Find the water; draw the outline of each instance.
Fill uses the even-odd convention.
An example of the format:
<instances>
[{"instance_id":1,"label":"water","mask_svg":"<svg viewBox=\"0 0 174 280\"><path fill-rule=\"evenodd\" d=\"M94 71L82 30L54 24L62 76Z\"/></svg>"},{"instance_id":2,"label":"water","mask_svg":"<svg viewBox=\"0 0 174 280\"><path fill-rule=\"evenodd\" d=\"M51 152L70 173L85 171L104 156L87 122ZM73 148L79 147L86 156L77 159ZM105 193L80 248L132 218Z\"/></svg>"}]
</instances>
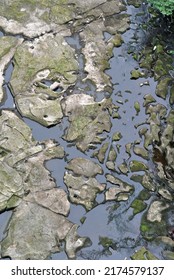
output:
<instances>
[{"instance_id":1,"label":"water","mask_svg":"<svg viewBox=\"0 0 174 280\"><path fill-rule=\"evenodd\" d=\"M70 213L68 217L69 220L79 225L78 232L80 236L88 236L92 243L90 247L84 248L77 253L77 259L124 259L131 255L143 245L149 245L140 237L140 224L142 213L138 214L133 218L130 204L143 187L138 183L134 183L135 192L126 202L122 202L117 209L116 202L111 202L103 203L104 195L98 195L97 199L98 205L88 212L81 206L71 204ZM129 163L131 159L125 151L125 145L128 143L133 143L138 140L141 142L136 126L143 124L146 120L147 116L143 107L143 97L147 94L151 94L155 93L156 83L153 78L141 78L137 80L131 80L130 72L139 67L138 63L133 59L132 55L127 53L129 47L140 46L144 35L143 31L140 32L137 24L138 20L135 14L142 9L136 9L131 6L128 9L128 13L132 15L132 21L131 28L123 34L124 44L120 47L114 49L114 55L110 62L110 69L105 72L112 77L113 88L112 99L114 104L119 106L120 119L112 119L112 126L111 131L107 136L106 141L111 142L113 133L120 131L123 137L118 143L120 146L118 156L116 162L116 166L125 162ZM62 123L50 128L46 128L37 123L26 118L22 118L25 122L32 130L33 137L38 141L42 141L46 139L54 139L60 143L60 145L64 147L66 154L65 160L54 159L46 162L46 168L48 168L55 179L58 187L62 188L67 192L63 179L64 174L66 167L68 161L76 157L92 158L91 157L93 151L86 152L85 154L63 140L63 134L69 123L67 118L63 118ZM79 72L77 81L72 91L77 93L84 92L94 96L96 101L100 100L109 93L96 93L95 88L89 81L85 82L83 81L86 76L84 69L84 59L81 50L82 46L77 33L72 37L68 37L67 42L76 50L76 54L79 64ZM9 83L13 69L12 61L5 72L5 82L3 87L6 94L6 99L0 108L14 108L15 104L10 91ZM4 237L4 232L7 222L11 215L11 211L0 214L0 239ZM104 250L99 241L101 237L107 237L112 239L117 249ZM120 173L117 167L117 176L131 185L130 174L127 176ZM97 176L100 183L106 183L105 174L109 172L105 165L103 164L104 175ZM67 259L65 252L52 255L51 259ZM133 104L138 101L142 110L137 115ZM161 258L161 251L154 246L151 251ZM155 99L160 103L166 105L166 102L155 96ZM106 33L104 35L105 40L109 40L110 34ZM45 86L51 86L50 81L45 81ZM81 218L85 217L85 221L82 225ZM141 85L148 80L149 85ZM1 31L0 36L4 36ZM96 162L96 159L91 159Z\"/></svg>"}]
</instances>

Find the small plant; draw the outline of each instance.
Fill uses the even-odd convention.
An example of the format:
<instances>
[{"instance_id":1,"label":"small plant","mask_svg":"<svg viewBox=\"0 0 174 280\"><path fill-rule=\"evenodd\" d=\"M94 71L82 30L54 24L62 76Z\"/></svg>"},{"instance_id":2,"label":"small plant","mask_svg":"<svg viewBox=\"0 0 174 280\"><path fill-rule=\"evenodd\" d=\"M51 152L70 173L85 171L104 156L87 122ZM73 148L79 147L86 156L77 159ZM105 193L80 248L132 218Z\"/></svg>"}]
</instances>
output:
<instances>
[{"instance_id":1,"label":"small plant","mask_svg":"<svg viewBox=\"0 0 174 280\"><path fill-rule=\"evenodd\" d=\"M149 4L150 3L164 15L167 15L168 16L173 14L174 8L174 0L148 0Z\"/></svg>"}]
</instances>

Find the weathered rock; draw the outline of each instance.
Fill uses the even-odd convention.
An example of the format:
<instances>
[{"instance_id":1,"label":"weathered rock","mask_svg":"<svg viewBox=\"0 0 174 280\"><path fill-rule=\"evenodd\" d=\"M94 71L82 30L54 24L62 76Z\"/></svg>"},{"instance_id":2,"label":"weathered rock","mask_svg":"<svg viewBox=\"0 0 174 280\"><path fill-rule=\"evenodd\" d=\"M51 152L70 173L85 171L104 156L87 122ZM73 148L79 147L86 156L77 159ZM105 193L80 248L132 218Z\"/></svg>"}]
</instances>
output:
<instances>
[{"instance_id":1,"label":"weathered rock","mask_svg":"<svg viewBox=\"0 0 174 280\"><path fill-rule=\"evenodd\" d=\"M161 222L162 216L162 211L163 211L168 208L169 208L169 204L167 203L166 203L159 201L154 201L150 206L150 207L147 214L147 220L151 222L156 222L154 221Z\"/></svg>"},{"instance_id":2,"label":"weathered rock","mask_svg":"<svg viewBox=\"0 0 174 280\"><path fill-rule=\"evenodd\" d=\"M141 212L145 210L147 206L147 204L143 201L139 199L136 198L131 204L131 206L134 210L133 209L133 214L136 215L136 214Z\"/></svg>"},{"instance_id":3,"label":"weathered rock","mask_svg":"<svg viewBox=\"0 0 174 280\"><path fill-rule=\"evenodd\" d=\"M78 225L73 225L68 233L66 237L66 252L68 256L70 259L74 259L76 255L76 251L78 250L85 245L86 239L85 237L79 237L77 234Z\"/></svg>"},{"instance_id":4,"label":"weathered rock","mask_svg":"<svg viewBox=\"0 0 174 280\"><path fill-rule=\"evenodd\" d=\"M144 171L148 169L147 165L144 163L136 160L132 160L130 163L130 170L133 172L140 171Z\"/></svg>"},{"instance_id":5,"label":"weathered rock","mask_svg":"<svg viewBox=\"0 0 174 280\"><path fill-rule=\"evenodd\" d=\"M46 259L52 253L58 252L60 249L60 242L65 239L68 234L71 235L70 231L74 225L64 217L34 203L23 201L18 207L13 215L11 220L8 226L8 233L5 239L1 243L1 251L2 257L10 256L13 259ZM76 241L76 249L83 244L81 242ZM68 249L67 254L70 253ZM72 253L69 255L72 256ZM73 232L74 235L74 229Z\"/></svg>"},{"instance_id":6,"label":"weathered rock","mask_svg":"<svg viewBox=\"0 0 174 280\"><path fill-rule=\"evenodd\" d=\"M105 156L109 146L109 143L107 142L103 144L97 153L96 156L100 163L103 163L105 159Z\"/></svg>"},{"instance_id":7,"label":"weathered rock","mask_svg":"<svg viewBox=\"0 0 174 280\"><path fill-rule=\"evenodd\" d=\"M155 260L159 259L155 256L148 250L144 247L143 247L140 249L131 256L131 259L136 260Z\"/></svg>"},{"instance_id":8,"label":"weathered rock","mask_svg":"<svg viewBox=\"0 0 174 280\"><path fill-rule=\"evenodd\" d=\"M17 48L23 41L23 39L18 39L13 37L7 36L5 37L1 37L0 40L0 103L2 102L4 97L4 93L2 87L2 86L4 82L4 72L7 66L11 60Z\"/></svg>"},{"instance_id":9,"label":"weathered rock","mask_svg":"<svg viewBox=\"0 0 174 280\"><path fill-rule=\"evenodd\" d=\"M104 172L103 171L100 165L90 160L83 158L73 158L68 164L66 168L66 169L70 170L70 172L66 172L64 176L64 181L68 189L71 202L78 204L82 204L88 211L96 205L96 197L98 193L102 192L105 188L106 187L104 184L100 184L94 177L98 174L102 174Z\"/></svg>"},{"instance_id":10,"label":"weathered rock","mask_svg":"<svg viewBox=\"0 0 174 280\"><path fill-rule=\"evenodd\" d=\"M68 115L70 123L69 128L65 132L64 139L71 142L75 141L78 148L84 152L85 151L90 148L90 145L95 144L96 138L98 142L99 133L100 135L105 131L109 132L111 128L111 122L109 113L107 109L113 106L110 99L104 99L100 102L95 102L92 97L88 98L85 94L73 95L69 96L62 101L62 106L64 113ZM74 103L73 98L80 100L80 103Z\"/></svg>"},{"instance_id":11,"label":"weathered rock","mask_svg":"<svg viewBox=\"0 0 174 280\"><path fill-rule=\"evenodd\" d=\"M109 182L115 185L115 186L109 188L105 193L105 198L107 201L110 200L114 200L119 201L123 200L123 201L128 199L130 195L134 192L134 187L119 179L113 176L114 175L107 174L106 176L107 182Z\"/></svg>"},{"instance_id":12,"label":"weathered rock","mask_svg":"<svg viewBox=\"0 0 174 280\"><path fill-rule=\"evenodd\" d=\"M22 115L41 123L46 126L50 126L59 122L63 116L60 102L62 98L60 92L53 91L50 87L45 84L49 81L52 83L56 81L59 85L56 87L62 88L62 92L75 82L76 78L75 71L79 68L74 57L74 51L66 42L63 36L64 34L59 33L58 35L47 34L38 39L36 39L32 42L24 42L17 50L14 57L14 69L10 83L11 85L12 91L16 101L17 106Z\"/></svg>"},{"instance_id":13,"label":"weathered rock","mask_svg":"<svg viewBox=\"0 0 174 280\"><path fill-rule=\"evenodd\" d=\"M150 158L148 156L148 151L141 147L134 146L133 150L135 154L145 159L146 159Z\"/></svg>"},{"instance_id":14,"label":"weathered rock","mask_svg":"<svg viewBox=\"0 0 174 280\"><path fill-rule=\"evenodd\" d=\"M66 169L73 171L73 173L87 177L93 177L97 175L98 174L102 174L103 172L103 171L100 165L90 160L83 158L75 158L71 160L66 167Z\"/></svg>"}]
</instances>

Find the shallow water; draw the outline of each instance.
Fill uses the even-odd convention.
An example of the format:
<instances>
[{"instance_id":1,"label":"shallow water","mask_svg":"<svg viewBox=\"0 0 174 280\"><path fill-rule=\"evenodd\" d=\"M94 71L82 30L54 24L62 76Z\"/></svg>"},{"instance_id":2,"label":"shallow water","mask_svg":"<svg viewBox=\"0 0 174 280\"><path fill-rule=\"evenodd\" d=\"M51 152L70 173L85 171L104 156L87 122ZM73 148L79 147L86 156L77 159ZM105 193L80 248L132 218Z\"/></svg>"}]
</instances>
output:
<instances>
[{"instance_id":1,"label":"shallow water","mask_svg":"<svg viewBox=\"0 0 174 280\"><path fill-rule=\"evenodd\" d=\"M128 176L121 174L117 167L117 172L116 176L129 184L133 184L135 188L135 192L126 202L122 202L118 208L114 210L115 202L102 203L104 198L102 193L97 199L98 204L95 208L88 212L81 206L71 204L70 213L68 217L71 221L79 225L78 233L82 236L88 236L92 242L91 246L84 248L77 253L77 259L124 259L130 256L144 244L148 248L147 242L142 239L140 233L140 224L142 213L137 214L134 218L132 215L133 211L130 207L131 203L143 187L138 183L134 183L130 180L131 172ZM121 117L120 119L112 119L112 128L105 141L111 142L113 133L120 131L123 137L117 142L120 146L116 162L117 166L124 162L128 163L131 159L125 150L126 143L132 143L140 139L136 125L144 124L147 118L143 104L144 100L143 97L147 94L152 94L159 103L166 105L166 101L158 98L155 94L156 83L153 78L140 78L137 80L131 80L130 71L138 67L138 63L133 59L132 55L127 53L128 47L134 47L139 44L139 48L144 39L144 33L139 31L138 22L136 15L142 9L136 9L130 5L127 12L132 15L132 21L131 28L123 34L123 38L124 42L121 47L114 49L114 54L110 61L110 69L105 72L111 77L113 85L113 92L111 96L114 104L120 107L118 111ZM90 158L94 151L89 151L84 154L74 146L69 144L62 139L63 134L68 125L68 121L65 117L60 124L50 128L46 128L37 123L26 118L22 118L25 122L32 130L33 137L39 141L47 139L55 139L64 147L66 154L66 160L60 160L56 159L46 162L46 166L51 172L56 181L57 185L67 191L67 189L63 181L64 173L66 169L67 162L73 158L80 157ZM73 92L85 92L94 96L97 101L101 100L107 93L96 93L95 88L89 81L81 82L85 78L83 57L81 54L81 44L78 35L76 34L71 38L67 38L68 43L75 48L79 63L79 76ZM14 108L15 104L9 88L9 83L13 67L12 63L10 63L5 73L5 80L4 89L6 93L6 99L1 108ZM0 214L0 238L4 237L3 233L8 220L11 215L11 211ZM105 250L99 243L100 237L107 237L112 239L117 249L113 249ZM102 183L106 183L106 179L104 175L109 172L104 163L103 166L104 174L96 177ZM161 258L161 250L155 246L151 245L150 249L157 257ZM64 252L52 255L51 259L66 259L67 255ZM142 110L137 114L133 104L138 101ZM104 33L105 40L109 39L110 34ZM84 224L79 221L82 217L86 218ZM134 154L133 159L141 159ZM149 85L142 84L148 80ZM1 31L0 36L4 36ZM92 160L97 161L94 157ZM141 161L147 162L145 159ZM84 89L88 87L87 91Z\"/></svg>"}]
</instances>

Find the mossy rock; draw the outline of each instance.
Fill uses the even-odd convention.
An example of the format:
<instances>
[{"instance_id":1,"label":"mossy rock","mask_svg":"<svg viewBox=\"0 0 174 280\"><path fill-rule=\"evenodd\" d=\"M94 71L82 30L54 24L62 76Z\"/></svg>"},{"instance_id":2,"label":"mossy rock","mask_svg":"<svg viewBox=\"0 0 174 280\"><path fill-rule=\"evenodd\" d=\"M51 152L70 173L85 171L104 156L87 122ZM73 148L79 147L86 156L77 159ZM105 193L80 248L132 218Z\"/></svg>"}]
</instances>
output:
<instances>
[{"instance_id":1,"label":"mossy rock","mask_svg":"<svg viewBox=\"0 0 174 280\"><path fill-rule=\"evenodd\" d=\"M145 210L147 206L147 204L143 201L137 198L131 203L131 207L135 210L133 210L133 214L135 215Z\"/></svg>"},{"instance_id":2,"label":"mossy rock","mask_svg":"<svg viewBox=\"0 0 174 280\"><path fill-rule=\"evenodd\" d=\"M146 217L146 212L142 217L140 229L142 235L144 239L148 240L150 241L154 239L158 236L162 235L166 235L167 233L166 227L166 223L164 219L161 220L161 222L152 222L148 221Z\"/></svg>"},{"instance_id":3,"label":"mossy rock","mask_svg":"<svg viewBox=\"0 0 174 280\"><path fill-rule=\"evenodd\" d=\"M172 79L171 77L164 77L166 78L162 78L158 83L156 89L156 95L164 99L166 99L168 92L168 87L169 83L173 80Z\"/></svg>"},{"instance_id":4,"label":"mossy rock","mask_svg":"<svg viewBox=\"0 0 174 280\"><path fill-rule=\"evenodd\" d=\"M140 249L135 253L131 256L131 259L136 260L157 260L159 259L148 250L144 247L143 247Z\"/></svg>"},{"instance_id":5,"label":"mossy rock","mask_svg":"<svg viewBox=\"0 0 174 280\"><path fill-rule=\"evenodd\" d=\"M146 164L142 162L136 160L132 160L130 163L130 168L131 172L144 171L146 171L148 168Z\"/></svg>"},{"instance_id":6,"label":"mossy rock","mask_svg":"<svg viewBox=\"0 0 174 280\"><path fill-rule=\"evenodd\" d=\"M107 249L112 248L114 251L116 249L116 245L114 240L108 237L105 237L99 236L99 245L102 245L104 249Z\"/></svg>"}]
</instances>

